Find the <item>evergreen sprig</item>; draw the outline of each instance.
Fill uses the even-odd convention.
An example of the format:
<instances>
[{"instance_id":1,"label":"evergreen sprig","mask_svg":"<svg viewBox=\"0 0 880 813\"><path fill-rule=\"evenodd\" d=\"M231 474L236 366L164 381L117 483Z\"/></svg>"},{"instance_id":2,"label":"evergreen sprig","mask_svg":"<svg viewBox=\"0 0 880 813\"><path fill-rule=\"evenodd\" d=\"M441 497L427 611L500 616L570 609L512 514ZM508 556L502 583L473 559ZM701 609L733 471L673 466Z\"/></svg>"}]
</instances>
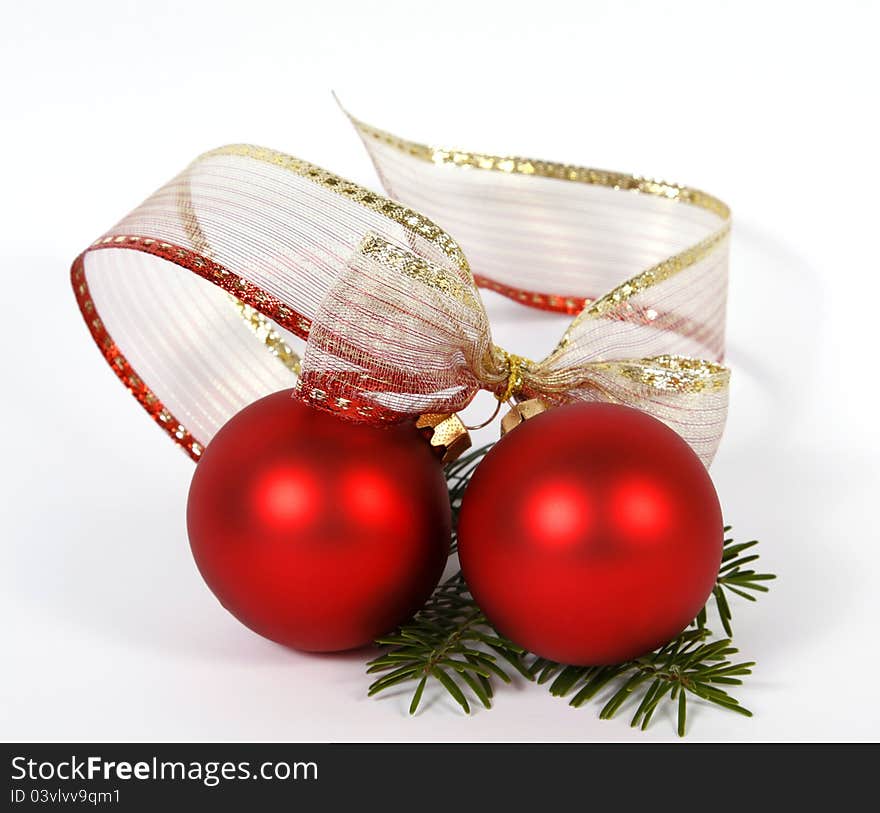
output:
<instances>
[{"instance_id":1,"label":"evergreen sprig","mask_svg":"<svg viewBox=\"0 0 880 813\"><path fill-rule=\"evenodd\" d=\"M562 697L576 691L569 703L575 707L580 707L597 696L606 686L615 689L599 712L600 719L612 719L627 701L642 697L630 723L645 730L658 706L665 699L677 704L678 735L685 736L687 695L691 694L706 701L747 716L752 714L720 686L742 685L741 677L750 674L755 662L732 663L728 658L738 652L729 638L711 640L712 632L704 627L687 629L672 641L654 652L631 661L609 666L587 667L564 666L538 658L529 666L538 683L545 683L555 676L549 688L552 695Z\"/></svg>"},{"instance_id":2,"label":"evergreen sprig","mask_svg":"<svg viewBox=\"0 0 880 813\"><path fill-rule=\"evenodd\" d=\"M369 695L374 695L405 681L418 680L409 709L413 715L419 706L427 680L434 677L467 713L471 712L467 689L487 708L491 707L494 677L509 684L511 678L499 659L527 678L532 679L523 660L524 650L496 633L468 593L460 571L439 586L423 608L412 620L392 635L379 639L377 644L391 648L368 664L368 673L385 673L370 686Z\"/></svg>"},{"instance_id":3,"label":"evergreen sprig","mask_svg":"<svg viewBox=\"0 0 880 813\"><path fill-rule=\"evenodd\" d=\"M528 653L496 632L473 600L460 571L442 583L414 618L394 633L376 642L386 650L368 664L368 674L382 674L369 687L370 697L403 683L417 681L410 705L410 715L418 710L428 681L435 679L468 714L473 697L490 709L496 679L510 684L512 671L548 686L552 696L571 697L569 704L578 708L601 694L605 702L599 713L600 719L612 719L624 705L638 702L630 724L645 730L661 702L671 702L677 707L677 730L681 737L686 731L687 695L747 716L752 714L723 688L742 684L742 678L750 674L755 662L732 662L731 657L739 652L732 644L732 615L727 592L754 602L756 593L768 592L765 583L776 577L747 567L760 558L754 551L757 541L736 543L725 533L723 558L711 597L727 637L714 640L707 626L708 605L702 609L690 627L666 645L649 654L621 664L590 667L566 666L535 656L527 663ZM472 473L491 446L483 447L458 460L446 470L455 527L463 494ZM458 546L453 532L453 551Z\"/></svg>"},{"instance_id":4,"label":"evergreen sprig","mask_svg":"<svg viewBox=\"0 0 880 813\"><path fill-rule=\"evenodd\" d=\"M727 636L732 636L732 616L726 591L750 601L755 601L757 597L753 593L766 593L769 589L763 582L777 578L774 574L759 573L752 569L745 569L745 565L753 563L759 559L759 555L753 550L758 543L757 539L735 545L733 539L727 536L732 527L727 525L724 529L725 534L723 554L718 576L712 592L718 615ZM695 623L700 629L704 628L707 620L707 611L705 606L698 615ZM742 555L749 550L753 552L747 555Z\"/></svg>"}]
</instances>

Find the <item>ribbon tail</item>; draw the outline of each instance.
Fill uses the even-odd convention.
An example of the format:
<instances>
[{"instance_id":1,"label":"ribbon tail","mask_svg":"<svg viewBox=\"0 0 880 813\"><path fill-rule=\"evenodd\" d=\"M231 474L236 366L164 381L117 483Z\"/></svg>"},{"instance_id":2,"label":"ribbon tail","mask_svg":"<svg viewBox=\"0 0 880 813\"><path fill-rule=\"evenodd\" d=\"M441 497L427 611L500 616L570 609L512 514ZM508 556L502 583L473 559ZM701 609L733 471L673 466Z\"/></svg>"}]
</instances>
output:
<instances>
[{"instance_id":1,"label":"ribbon tail","mask_svg":"<svg viewBox=\"0 0 880 813\"><path fill-rule=\"evenodd\" d=\"M728 368L718 363L676 355L662 355L642 359L592 362L580 368L554 371L539 367L532 371L527 389L528 394L556 404L578 401L603 401L637 408L666 423L689 444L707 467L711 464L721 439L727 417L730 373Z\"/></svg>"}]
</instances>

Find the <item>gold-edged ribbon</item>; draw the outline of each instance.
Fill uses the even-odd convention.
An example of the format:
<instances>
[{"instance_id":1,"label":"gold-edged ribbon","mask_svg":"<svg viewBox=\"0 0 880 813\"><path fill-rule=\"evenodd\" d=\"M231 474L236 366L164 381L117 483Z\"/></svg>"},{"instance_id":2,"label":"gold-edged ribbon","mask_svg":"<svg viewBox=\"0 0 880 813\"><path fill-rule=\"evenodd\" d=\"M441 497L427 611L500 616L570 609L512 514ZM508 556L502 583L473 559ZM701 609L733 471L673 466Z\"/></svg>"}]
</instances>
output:
<instances>
[{"instance_id":1,"label":"gold-edged ribbon","mask_svg":"<svg viewBox=\"0 0 880 813\"><path fill-rule=\"evenodd\" d=\"M304 161L264 148L238 144L205 153L81 254L71 267L74 290L91 332L114 371L161 426L195 458L226 419L262 394L293 385L307 402L350 419L379 424L462 410L482 388L504 401L538 398L551 405L579 400L620 402L649 412L678 431L708 466L717 448L726 418L729 371L722 365L730 214L720 200L689 187L624 174L536 160L436 148L404 140L352 119L379 173L387 198ZM536 362L495 346L479 288L492 290L530 307L575 315L554 350Z\"/></svg>"}]
</instances>

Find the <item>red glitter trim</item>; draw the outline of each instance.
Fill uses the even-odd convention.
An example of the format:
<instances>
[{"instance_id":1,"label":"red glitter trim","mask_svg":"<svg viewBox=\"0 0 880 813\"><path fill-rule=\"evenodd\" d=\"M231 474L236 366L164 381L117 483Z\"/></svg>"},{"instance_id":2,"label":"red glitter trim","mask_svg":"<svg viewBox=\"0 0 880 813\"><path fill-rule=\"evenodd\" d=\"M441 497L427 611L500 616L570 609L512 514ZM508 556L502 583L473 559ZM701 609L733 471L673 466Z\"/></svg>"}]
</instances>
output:
<instances>
[{"instance_id":1,"label":"red glitter trim","mask_svg":"<svg viewBox=\"0 0 880 813\"><path fill-rule=\"evenodd\" d=\"M478 287L491 290L525 305L533 308L571 315L575 315L581 312L592 300L587 298L546 294L516 288L499 283L487 277L475 274L474 279Z\"/></svg>"},{"instance_id":2,"label":"red glitter trim","mask_svg":"<svg viewBox=\"0 0 880 813\"><path fill-rule=\"evenodd\" d=\"M111 337L98 314L87 283L84 266L84 258L88 252L103 249L132 249L160 257L192 272L221 288L301 338L306 339L311 325L311 321L259 287L237 275L223 266L183 247L147 237L128 235L110 235L94 244L75 259L71 268L71 282L80 311L94 340L108 364L123 384L153 419L175 443L182 447L193 460L198 461L205 444L197 440L185 426L170 412L136 372Z\"/></svg>"}]
</instances>

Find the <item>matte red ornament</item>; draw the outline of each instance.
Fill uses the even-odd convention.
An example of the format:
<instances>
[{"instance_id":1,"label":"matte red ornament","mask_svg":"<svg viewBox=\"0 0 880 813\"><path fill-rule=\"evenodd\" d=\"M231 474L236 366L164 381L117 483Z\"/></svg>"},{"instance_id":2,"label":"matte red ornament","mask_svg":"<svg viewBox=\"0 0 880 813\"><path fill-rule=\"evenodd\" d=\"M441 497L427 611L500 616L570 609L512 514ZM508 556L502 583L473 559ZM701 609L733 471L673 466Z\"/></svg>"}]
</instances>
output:
<instances>
[{"instance_id":1,"label":"matte red ornament","mask_svg":"<svg viewBox=\"0 0 880 813\"><path fill-rule=\"evenodd\" d=\"M263 398L236 414L212 439L197 466L188 497L187 522L191 548L201 574L221 603L240 621L263 636L303 651L336 651L363 646L399 625L423 604L442 575L450 540L451 511L442 466L412 424L376 427L348 422L299 402L288 389Z\"/></svg>"},{"instance_id":2,"label":"matte red ornament","mask_svg":"<svg viewBox=\"0 0 880 813\"><path fill-rule=\"evenodd\" d=\"M464 575L472 594L493 625L514 642L545 658L572 665L601 665L621 662L642 655L671 640L696 617L713 588L722 557L723 525L718 498L706 469L687 443L665 424L639 410L613 404L583 403L553 408L530 419L504 436L480 463L464 495L458 530L459 554Z\"/></svg>"}]
</instances>

